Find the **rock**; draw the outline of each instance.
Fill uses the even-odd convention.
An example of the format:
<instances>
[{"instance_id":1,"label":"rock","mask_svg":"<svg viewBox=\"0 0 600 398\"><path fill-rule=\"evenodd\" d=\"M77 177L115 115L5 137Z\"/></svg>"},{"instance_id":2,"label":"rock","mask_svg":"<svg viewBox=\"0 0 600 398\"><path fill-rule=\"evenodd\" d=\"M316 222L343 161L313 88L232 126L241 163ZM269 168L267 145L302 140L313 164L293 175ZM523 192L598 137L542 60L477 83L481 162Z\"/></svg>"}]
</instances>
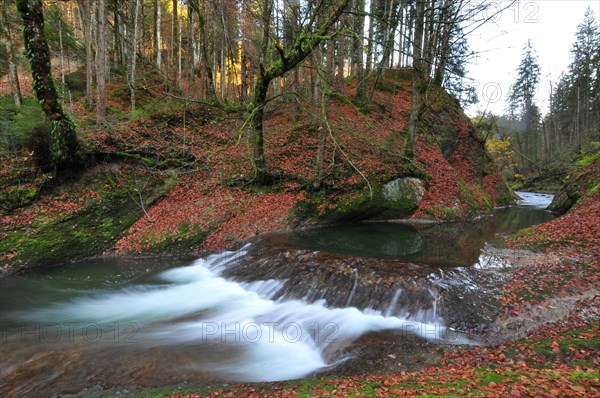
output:
<instances>
[{"instance_id":1,"label":"rock","mask_svg":"<svg viewBox=\"0 0 600 398\"><path fill-rule=\"evenodd\" d=\"M414 202L414 207L418 206L425 193L425 184L422 179L411 177L394 179L383 186L382 193L385 200L391 202L400 202L404 203L409 202Z\"/></svg>"}]
</instances>

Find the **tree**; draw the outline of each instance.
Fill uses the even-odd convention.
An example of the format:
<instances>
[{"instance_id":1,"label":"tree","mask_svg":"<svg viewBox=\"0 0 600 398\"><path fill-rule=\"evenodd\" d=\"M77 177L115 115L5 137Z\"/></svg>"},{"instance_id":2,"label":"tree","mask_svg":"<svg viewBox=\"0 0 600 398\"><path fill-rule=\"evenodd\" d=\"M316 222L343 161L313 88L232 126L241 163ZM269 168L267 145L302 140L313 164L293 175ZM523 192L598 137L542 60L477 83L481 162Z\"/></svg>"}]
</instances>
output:
<instances>
[{"instance_id":1,"label":"tree","mask_svg":"<svg viewBox=\"0 0 600 398\"><path fill-rule=\"evenodd\" d=\"M42 0L17 0L17 7L24 23L24 39L26 56L31 66L33 82L33 88L45 114L52 124L50 136L52 160L56 171L78 164L80 160L78 152L79 148L74 124L64 111L59 101L51 73L50 52L44 34L44 19L42 7Z\"/></svg>"},{"instance_id":2,"label":"tree","mask_svg":"<svg viewBox=\"0 0 600 398\"><path fill-rule=\"evenodd\" d=\"M85 40L86 58L85 56L86 74L86 103L89 110L93 110L94 98L94 94L93 79L94 69L92 41L93 24L91 0L78 0L78 4L82 18L83 30L83 35Z\"/></svg>"},{"instance_id":3,"label":"tree","mask_svg":"<svg viewBox=\"0 0 600 398\"><path fill-rule=\"evenodd\" d=\"M263 126L267 101L267 95L270 83L296 67L309 56L322 41L328 39L327 35L348 5L349 0L341 0L331 7L327 7L328 3L324 1L317 3L314 7L305 24L287 51L270 41L272 4L271 0L264 0L262 4L262 33L260 53L259 70L255 81L253 97L250 107L249 122L252 130L253 160L256 171L255 181L260 184L268 184L271 179L268 170L264 153L264 143ZM329 14L319 26L313 26L319 14L327 11L327 8L332 8ZM279 59L270 63L268 55L272 46L278 54Z\"/></svg>"},{"instance_id":4,"label":"tree","mask_svg":"<svg viewBox=\"0 0 600 398\"><path fill-rule=\"evenodd\" d=\"M106 25L107 21L106 14L106 7L105 0L98 0L97 11L97 40L96 63L96 84L97 98L96 109L97 121L102 124L106 118L107 97L106 88L106 81L108 72L107 57L107 49L106 36L107 32Z\"/></svg>"},{"instance_id":5,"label":"tree","mask_svg":"<svg viewBox=\"0 0 600 398\"><path fill-rule=\"evenodd\" d=\"M22 96L18 77L16 57L14 47L12 43L12 37L7 12L8 0L4 0L0 10L0 23L1 27L0 36L4 36L6 43L6 48L9 73L9 78L11 86L11 90L15 104L19 108L22 103Z\"/></svg>"},{"instance_id":6,"label":"tree","mask_svg":"<svg viewBox=\"0 0 600 398\"><path fill-rule=\"evenodd\" d=\"M412 52L413 56L412 91L412 96L411 109L409 119L409 127L406 152L409 157L412 157L416 139L417 125L420 106L420 93L422 88L423 76L422 58L423 52L424 15L425 13L425 0L416 0L415 29Z\"/></svg>"},{"instance_id":7,"label":"tree","mask_svg":"<svg viewBox=\"0 0 600 398\"><path fill-rule=\"evenodd\" d=\"M598 133L599 119L597 114L600 110L599 106L600 96L598 91L600 87L600 32L594 11L590 7L586 10L583 21L579 24L576 38L571 51L573 60L569 67L572 84L570 96L574 103L575 119L573 125L573 130L575 134L578 150L593 132L595 126L596 135Z\"/></svg>"},{"instance_id":8,"label":"tree","mask_svg":"<svg viewBox=\"0 0 600 398\"><path fill-rule=\"evenodd\" d=\"M364 101L365 93L365 87L364 64L363 60L364 46L363 38L364 34L365 13L364 12L365 0L354 0L354 32L355 38L352 44L354 63L354 68L356 72L357 81L356 98L359 101Z\"/></svg>"},{"instance_id":9,"label":"tree","mask_svg":"<svg viewBox=\"0 0 600 398\"><path fill-rule=\"evenodd\" d=\"M538 154L538 138L541 113L538 107L535 103L535 95L539 86L541 70L534 50L531 45L531 41L529 39L524 49L523 58L516 71L517 77L509 92L509 112L513 118L522 122L522 127L521 132L517 131L517 142L523 155L537 160ZM524 136L524 142L521 141L520 134Z\"/></svg>"},{"instance_id":10,"label":"tree","mask_svg":"<svg viewBox=\"0 0 600 398\"><path fill-rule=\"evenodd\" d=\"M153 0L154 10L154 43L155 57L156 67L160 70L162 63L162 40L161 35L162 13L162 5L160 0Z\"/></svg>"}]
</instances>

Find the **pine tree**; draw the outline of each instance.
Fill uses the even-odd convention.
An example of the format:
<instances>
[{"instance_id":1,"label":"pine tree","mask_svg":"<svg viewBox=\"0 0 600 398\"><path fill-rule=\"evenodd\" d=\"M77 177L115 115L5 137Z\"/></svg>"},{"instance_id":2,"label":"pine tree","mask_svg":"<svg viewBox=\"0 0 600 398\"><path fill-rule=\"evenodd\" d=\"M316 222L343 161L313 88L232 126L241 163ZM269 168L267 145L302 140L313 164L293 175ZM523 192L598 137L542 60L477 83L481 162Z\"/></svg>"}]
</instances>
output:
<instances>
[{"instance_id":1,"label":"pine tree","mask_svg":"<svg viewBox=\"0 0 600 398\"><path fill-rule=\"evenodd\" d=\"M524 49L524 53L523 58L517 69L517 78L515 82L511 87L509 94L509 111L514 119L519 121L522 127L520 131L516 131L516 138L524 157L537 160L538 150L538 139L541 113L538 107L535 103L535 95L539 86L541 70L537 60L537 56L531 45L531 41L529 39Z\"/></svg>"}]
</instances>

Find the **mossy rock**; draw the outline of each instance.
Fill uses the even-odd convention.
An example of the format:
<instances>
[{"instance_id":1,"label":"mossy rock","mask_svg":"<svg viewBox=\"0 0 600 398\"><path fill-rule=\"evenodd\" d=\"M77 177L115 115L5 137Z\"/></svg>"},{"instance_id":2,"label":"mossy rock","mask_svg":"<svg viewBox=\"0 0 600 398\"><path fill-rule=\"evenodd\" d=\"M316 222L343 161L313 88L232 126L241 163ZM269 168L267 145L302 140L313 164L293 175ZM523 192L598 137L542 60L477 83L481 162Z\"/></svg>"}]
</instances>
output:
<instances>
[{"instance_id":1,"label":"mossy rock","mask_svg":"<svg viewBox=\"0 0 600 398\"><path fill-rule=\"evenodd\" d=\"M323 195L317 194L307 195L306 199L298 203L295 210L296 215L300 220L314 219L331 223L337 223L354 222L367 219L393 219L406 218L415 212L425 192L425 181L412 177L394 179L384 185L373 186L371 191L359 188L346 194L339 200L332 199L333 195Z\"/></svg>"},{"instance_id":2,"label":"mossy rock","mask_svg":"<svg viewBox=\"0 0 600 398\"><path fill-rule=\"evenodd\" d=\"M577 202L587 195L593 194L600 183L600 157L596 157L594 161L576 170L572 175L568 176L563 186L556 194L552 202L547 209L553 211L563 214L570 210Z\"/></svg>"}]
</instances>

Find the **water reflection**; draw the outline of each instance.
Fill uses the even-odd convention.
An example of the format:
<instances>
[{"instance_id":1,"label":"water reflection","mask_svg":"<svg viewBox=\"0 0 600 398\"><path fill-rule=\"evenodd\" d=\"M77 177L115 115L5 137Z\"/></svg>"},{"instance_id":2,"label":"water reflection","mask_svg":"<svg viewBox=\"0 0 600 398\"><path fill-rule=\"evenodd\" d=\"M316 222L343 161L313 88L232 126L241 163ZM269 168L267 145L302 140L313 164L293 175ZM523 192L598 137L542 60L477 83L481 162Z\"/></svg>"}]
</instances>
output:
<instances>
[{"instance_id":1,"label":"water reflection","mask_svg":"<svg viewBox=\"0 0 600 398\"><path fill-rule=\"evenodd\" d=\"M475 220L450 222L434 224L418 224L412 225L393 223L367 223L356 225L338 226L290 234L287 242L291 247L343 254L368 257L391 258L423 263L439 266L469 266L475 264L485 243L496 240L499 234L507 234L554 219L553 213L540 209L539 202L527 207L517 206L497 209L492 215Z\"/></svg>"}]
</instances>

